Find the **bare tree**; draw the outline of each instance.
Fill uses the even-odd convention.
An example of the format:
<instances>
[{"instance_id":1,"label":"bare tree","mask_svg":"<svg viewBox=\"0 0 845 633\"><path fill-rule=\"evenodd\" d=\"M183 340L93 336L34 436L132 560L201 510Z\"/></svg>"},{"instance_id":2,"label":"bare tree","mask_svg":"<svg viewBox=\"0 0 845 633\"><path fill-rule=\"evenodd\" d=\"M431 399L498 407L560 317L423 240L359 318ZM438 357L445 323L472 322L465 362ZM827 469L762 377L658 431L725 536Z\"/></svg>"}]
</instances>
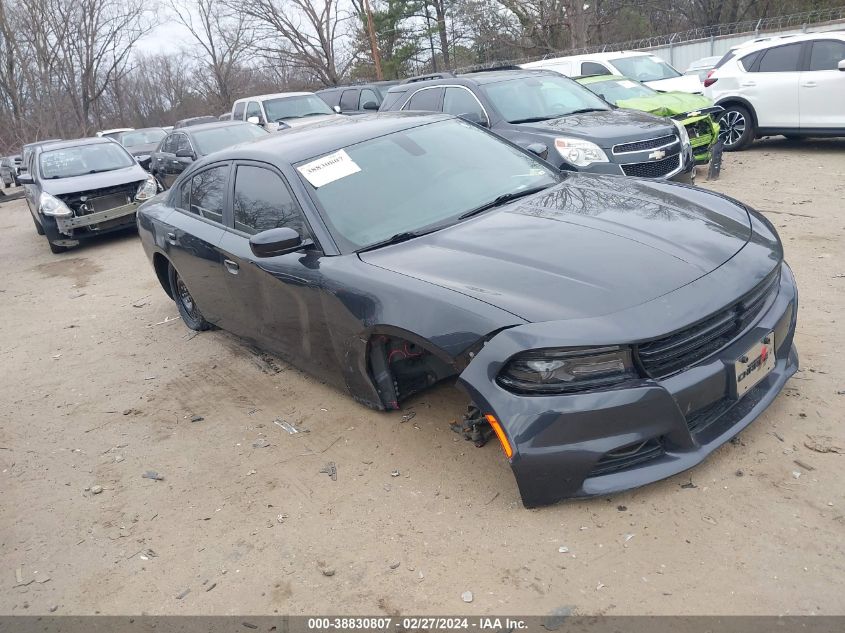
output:
<instances>
[{"instance_id":1,"label":"bare tree","mask_svg":"<svg viewBox=\"0 0 845 633\"><path fill-rule=\"evenodd\" d=\"M300 68L322 85L337 85L353 61L353 55L344 50L352 15L340 10L338 0L239 0L236 7L256 20L262 36L256 46L265 54L291 66Z\"/></svg>"},{"instance_id":2,"label":"bare tree","mask_svg":"<svg viewBox=\"0 0 845 633\"><path fill-rule=\"evenodd\" d=\"M242 88L245 80L246 62L253 56L255 35L252 18L247 14L229 7L220 0L171 0L171 6L180 22L186 27L195 41L195 56L201 71L207 69L210 73L199 72L197 77L207 95L216 100L220 109L228 109Z\"/></svg>"}]
</instances>

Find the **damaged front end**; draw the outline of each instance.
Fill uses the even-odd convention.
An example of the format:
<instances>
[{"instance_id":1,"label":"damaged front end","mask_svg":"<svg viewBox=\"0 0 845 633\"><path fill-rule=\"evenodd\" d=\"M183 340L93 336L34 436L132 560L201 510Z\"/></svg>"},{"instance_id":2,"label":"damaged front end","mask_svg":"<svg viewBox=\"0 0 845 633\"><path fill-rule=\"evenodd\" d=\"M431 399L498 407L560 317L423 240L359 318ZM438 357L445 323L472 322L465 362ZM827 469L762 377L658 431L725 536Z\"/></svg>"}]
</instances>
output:
<instances>
[{"instance_id":1,"label":"damaged front end","mask_svg":"<svg viewBox=\"0 0 845 633\"><path fill-rule=\"evenodd\" d=\"M54 218L57 235L52 241L57 244L72 245L85 237L122 229L134 225L136 212L139 205L157 193L157 185L149 180L144 180L91 190L53 195L46 193L41 193L40 210L43 216Z\"/></svg>"},{"instance_id":2,"label":"damaged front end","mask_svg":"<svg viewBox=\"0 0 845 633\"><path fill-rule=\"evenodd\" d=\"M488 341L461 373L457 381L475 405L456 429L478 446L497 435L516 478L524 506L533 508L568 498L610 494L654 482L693 467L751 423L772 402L799 364L793 341L797 310L797 291L790 269L784 264L738 300L706 319L692 319L680 330L670 324L682 311L665 308L662 319L649 303L601 319L534 323L506 329ZM760 342L770 343L775 357L768 372L742 396L730 387L737 382L736 364ZM678 290L672 304L689 315L702 314L708 299L738 271L728 263L724 275L713 273L713 279ZM719 338L711 338L713 318L721 322Z\"/></svg>"}]
</instances>

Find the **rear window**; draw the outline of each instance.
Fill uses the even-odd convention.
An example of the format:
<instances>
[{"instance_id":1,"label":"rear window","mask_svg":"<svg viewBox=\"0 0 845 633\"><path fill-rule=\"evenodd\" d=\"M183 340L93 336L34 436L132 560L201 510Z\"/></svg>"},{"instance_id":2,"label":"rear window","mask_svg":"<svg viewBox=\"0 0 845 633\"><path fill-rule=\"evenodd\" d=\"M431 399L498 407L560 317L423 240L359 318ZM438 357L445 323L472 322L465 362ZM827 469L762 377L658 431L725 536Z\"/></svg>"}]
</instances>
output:
<instances>
[{"instance_id":1,"label":"rear window","mask_svg":"<svg viewBox=\"0 0 845 633\"><path fill-rule=\"evenodd\" d=\"M737 51L729 51L714 65L714 69L718 69L726 63L731 59L735 57Z\"/></svg>"}]
</instances>

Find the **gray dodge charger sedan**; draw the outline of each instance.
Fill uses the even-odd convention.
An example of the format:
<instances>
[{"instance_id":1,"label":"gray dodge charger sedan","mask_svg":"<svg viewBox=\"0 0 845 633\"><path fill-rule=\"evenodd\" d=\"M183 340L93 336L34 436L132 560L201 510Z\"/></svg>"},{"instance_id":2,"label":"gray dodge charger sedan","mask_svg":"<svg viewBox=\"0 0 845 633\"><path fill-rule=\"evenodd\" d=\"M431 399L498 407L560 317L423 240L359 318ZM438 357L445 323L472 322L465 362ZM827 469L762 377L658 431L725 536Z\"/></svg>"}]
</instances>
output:
<instances>
[{"instance_id":1,"label":"gray dodge charger sedan","mask_svg":"<svg viewBox=\"0 0 845 633\"><path fill-rule=\"evenodd\" d=\"M608 175L564 174L529 152L469 122L443 115L397 114L340 118L217 152L192 164L171 190L144 204L137 213L141 241L159 280L189 328L223 327L350 393L357 401L376 409L397 409L407 397L442 381L454 381L473 401L460 429L478 444L496 437L512 467L525 506L540 506L563 498L610 493L655 481L692 467L760 416L799 365L793 342L797 310L797 289L774 226L758 212L725 196L674 183Z\"/></svg>"}]
</instances>

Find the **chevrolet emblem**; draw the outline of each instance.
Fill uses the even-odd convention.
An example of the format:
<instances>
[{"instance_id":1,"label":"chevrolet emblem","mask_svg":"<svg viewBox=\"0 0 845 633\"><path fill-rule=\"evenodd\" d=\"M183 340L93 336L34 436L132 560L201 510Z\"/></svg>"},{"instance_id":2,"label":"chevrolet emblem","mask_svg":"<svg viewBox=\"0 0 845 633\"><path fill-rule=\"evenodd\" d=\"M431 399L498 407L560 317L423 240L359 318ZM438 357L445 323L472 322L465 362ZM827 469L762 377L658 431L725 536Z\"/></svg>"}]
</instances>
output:
<instances>
[{"instance_id":1,"label":"chevrolet emblem","mask_svg":"<svg viewBox=\"0 0 845 633\"><path fill-rule=\"evenodd\" d=\"M666 153L665 151L661 150L655 150L655 151L649 154L648 157L650 159L659 160L665 157Z\"/></svg>"}]
</instances>

